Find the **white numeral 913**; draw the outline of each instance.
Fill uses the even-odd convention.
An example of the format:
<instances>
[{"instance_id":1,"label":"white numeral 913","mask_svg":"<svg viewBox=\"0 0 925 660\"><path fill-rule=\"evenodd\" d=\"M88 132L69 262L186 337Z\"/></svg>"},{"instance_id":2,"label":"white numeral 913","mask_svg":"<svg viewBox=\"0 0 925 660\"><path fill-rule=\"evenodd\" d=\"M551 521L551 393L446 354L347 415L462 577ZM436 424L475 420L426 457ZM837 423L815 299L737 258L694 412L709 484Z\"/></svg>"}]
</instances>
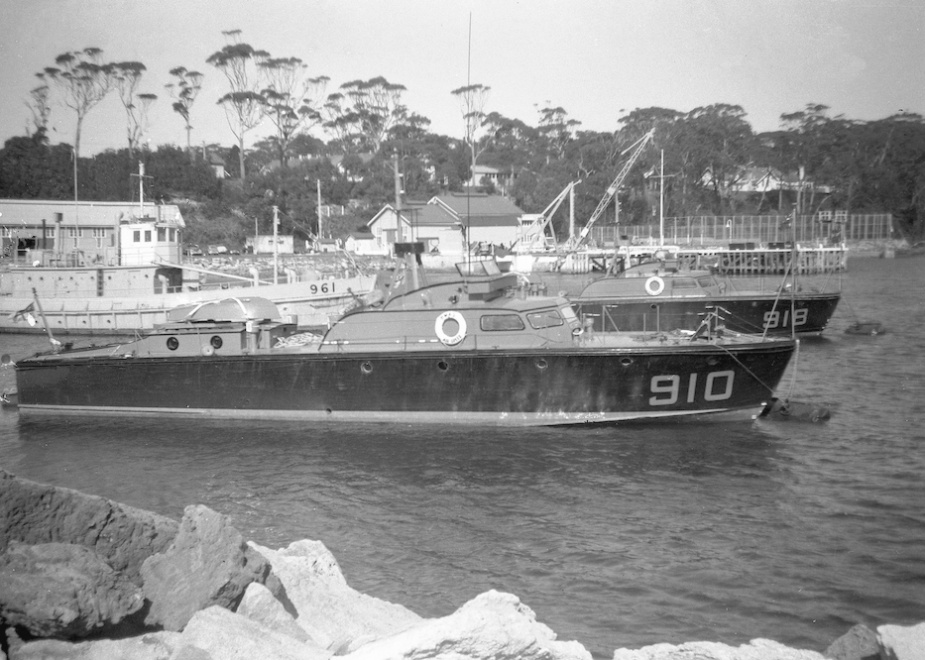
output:
<instances>
[{"instance_id":1,"label":"white numeral 913","mask_svg":"<svg viewBox=\"0 0 925 660\"><path fill-rule=\"evenodd\" d=\"M732 370L709 372L703 380L702 390L698 387L699 373L690 373L685 390L687 404L695 402L699 393L704 401L722 401L730 398L733 390L734 374ZM649 399L649 405L655 406L676 404L681 394L681 376L676 375L653 376L650 382L650 390L653 395Z\"/></svg>"},{"instance_id":2,"label":"white numeral 913","mask_svg":"<svg viewBox=\"0 0 925 660\"><path fill-rule=\"evenodd\" d=\"M790 326L790 310L786 309L782 312L775 310L764 313L764 326L767 330L779 327L786 327ZM806 324L808 316L808 308L793 309L792 320L792 326L798 326Z\"/></svg>"}]
</instances>

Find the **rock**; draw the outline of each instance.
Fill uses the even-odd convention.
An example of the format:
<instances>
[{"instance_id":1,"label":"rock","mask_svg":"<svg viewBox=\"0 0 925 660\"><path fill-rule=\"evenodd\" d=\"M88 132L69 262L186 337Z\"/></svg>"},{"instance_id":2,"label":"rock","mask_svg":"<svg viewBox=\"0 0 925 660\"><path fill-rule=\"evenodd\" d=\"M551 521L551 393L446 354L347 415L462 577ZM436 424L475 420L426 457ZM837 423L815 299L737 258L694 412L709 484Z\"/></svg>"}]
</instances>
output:
<instances>
[{"instance_id":1,"label":"rock","mask_svg":"<svg viewBox=\"0 0 925 660\"><path fill-rule=\"evenodd\" d=\"M195 614L184 630L179 641L177 659L182 652L187 660L198 660L200 656L189 653L192 648L207 652L202 660L253 660L257 659L288 660L327 660L332 654L311 642L300 642L288 635L278 632L250 619L217 606L211 606Z\"/></svg>"},{"instance_id":2,"label":"rock","mask_svg":"<svg viewBox=\"0 0 925 660\"><path fill-rule=\"evenodd\" d=\"M880 660L878 640L875 632L863 624L856 624L848 632L837 639L827 648L823 655L832 660Z\"/></svg>"},{"instance_id":3,"label":"rock","mask_svg":"<svg viewBox=\"0 0 925 660\"><path fill-rule=\"evenodd\" d=\"M422 618L404 607L360 593L348 586L335 559L321 542L305 540L291 543L287 548L276 551L250 543L270 561L274 575L278 577L298 614L296 622L317 643L339 655L346 653L366 643L392 635L420 622Z\"/></svg>"},{"instance_id":4,"label":"rock","mask_svg":"<svg viewBox=\"0 0 925 660\"><path fill-rule=\"evenodd\" d=\"M162 516L116 503L103 498L84 494L77 491L45 485L18 478L0 469L0 553L12 540L28 544L39 544L56 542L82 545L95 551L115 570L140 586L140 566L149 556L167 548L177 532L178 522Z\"/></svg>"},{"instance_id":5,"label":"rock","mask_svg":"<svg viewBox=\"0 0 925 660\"><path fill-rule=\"evenodd\" d=\"M792 649L774 641L763 639L755 639L746 644L736 647L714 642L688 642L676 646L665 643L648 646L636 650L619 649L614 652L613 660L826 660L824 656L814 651Z\"/></svg>"},{"instance_id":6,"label":"rock","mask_svg":"<svg viewBox=\"0 0 925 660\"><path fill-rule=\"evenodd\" d=\"M186 507L174 542L165 552L149 557L141 567L144 595L152 603L145 619L146 624L163 626L165 630L181 631L196 611L212 605L235 609L249 583L266 581L271 567L262 555L246 545L242 536L230 523L227 517L200 505Z\"/></svg>"},{"instance_id":7,"label":"rock","mask_svg":"<svg viewBox=\"0 0 925 660\"><path fill-rule=\"evenodd\" d=\"M75 643L53 640L41 640L24 643L9 660L180 660L173 654L181 634L165 631L145 634L141 636L115 640L108 639ZM201 660L210 660L207 656Z\"/></svg>"},{"instance_id":8,"label":"rock","mask_svg":"<svg viewBox=\"0 0 925 660\"><path fill-rule=\"evenodd\" d=\"M345 656L342 660L394 660L420 658L454 658L503 660L507 658L521 660L591 660L592 656L579 642L557 642L555 633L545 625L537 622L533 611L512 594L490 591L475 597L451 615L438 619L428 620L390 637L372 642Z\"/></svg>"},{"instance_id":9,"label":"rock","mask_svg":"<svg viewBox=\"0 0 925 660\"><path fill-rule=\"evenodd\" d=\"M925 622L913 626L907 627L896 625L882 625L877 628L877 633L882 651L883 660L925 660Z\"/></svg>"},{"instance_id":10,"label":"rock","mask_svg":"<svg viewBox=\"0 0 925 660\"><path fill-rule=\"evenodd\" d=\"M263 625L275 631L292 637L303 642L311 639L307 632L298 625L293 617L265 586L255 582L248 585L236 613Z\"/></svg>"},{"instance_id":11,"label":"rock","mask_svg":"<svg viewBox=\"0 0 925 660\"><path fill-rule=\"evenodd\" d=\"M34 637L79 638L94 634L102 634L142 607L144 600L140 589L126 578L116 572L95 552L81 545L50 543L29 546L14 542L0 558L0 617L7 625L22 626Z\"/></svg>"}]
</instances>

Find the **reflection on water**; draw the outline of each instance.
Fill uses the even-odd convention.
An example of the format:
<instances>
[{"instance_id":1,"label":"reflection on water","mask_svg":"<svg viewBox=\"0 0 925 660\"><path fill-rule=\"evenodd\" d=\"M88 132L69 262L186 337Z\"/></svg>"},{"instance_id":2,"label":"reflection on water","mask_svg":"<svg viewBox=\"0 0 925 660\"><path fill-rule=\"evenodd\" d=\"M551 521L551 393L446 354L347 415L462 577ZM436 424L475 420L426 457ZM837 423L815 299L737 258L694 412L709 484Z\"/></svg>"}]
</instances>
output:
<instances>
[{"instance_id":1,"label":"reflection on water","mask_svg":"<svg viewBox=\"0 0 925 660\"><path fill-rule=\"evenodd\" d=\"M686 424L564 429L471 429L392 425L267 423L213 420L20 418L14 411L0 410L0 467L24 477L88 492L179 518L185 505L203 503L229 516L246 537L275 548L304 537L323 541L338 559L352 587L405 605L425 616L445 615L487 588L514 592L564 639L578 639L602 659L618 647L702 639L738 644L760 636L819 651L857 622L914 624L924 609L925 494L922 418L925 411L925 301L925 270L912 267L911 260L855 260L843 302L825 338L802 341L797 365L782 380L783 395L795 374L793 398L830 406L834 415L826 425L759 421L733 424ZM874 338L845 335L843 329L859 318L883 321L890 332ZM25 354L26 343L7 349L10 339L0 335L0 353Z\"/></svg>"}]
</instances>

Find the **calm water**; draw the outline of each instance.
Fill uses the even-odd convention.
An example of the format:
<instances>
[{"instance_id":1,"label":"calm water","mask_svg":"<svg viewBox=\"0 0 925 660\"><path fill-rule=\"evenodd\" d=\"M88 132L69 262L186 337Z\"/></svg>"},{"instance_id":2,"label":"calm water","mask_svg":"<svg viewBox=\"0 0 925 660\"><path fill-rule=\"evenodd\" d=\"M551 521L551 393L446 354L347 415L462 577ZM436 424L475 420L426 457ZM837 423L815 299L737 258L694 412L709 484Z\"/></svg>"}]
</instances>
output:
<instances>
[{"instance_id":1,"label":"calm water","mask_svg":"<svg viewBox=\"0 0 925 660\"><path fill-rule=\"evenodd\" d=\"M823 425L771 422L556 430L437 429L395 425L313 426L228 422L21 420L14 410L0 410L0 467L25 478L76 489L179 518L184 506L200 502L230 516L246 537L274 548L304 538L321 540L336 555L351 587L404 605L424 616L444 616L488 588L516 593L562 639L578 639L598 658L609 658L614 648L705 639L736 644L761 636L799 647L821 650L855 623L916 623L925 619L925 263L917 258L888 260L855 258L850 262L843 300L825 339L802 341L795 377L783 380L793 399L829 405L834 417ZM47 345L41 337L0 335L0 351L19 357ZM843 330L855 320L881 320L890 332L874 337L845 335ZM0 370L0 391L11 385L13 373Z\"/></svg>"}]
</instances>

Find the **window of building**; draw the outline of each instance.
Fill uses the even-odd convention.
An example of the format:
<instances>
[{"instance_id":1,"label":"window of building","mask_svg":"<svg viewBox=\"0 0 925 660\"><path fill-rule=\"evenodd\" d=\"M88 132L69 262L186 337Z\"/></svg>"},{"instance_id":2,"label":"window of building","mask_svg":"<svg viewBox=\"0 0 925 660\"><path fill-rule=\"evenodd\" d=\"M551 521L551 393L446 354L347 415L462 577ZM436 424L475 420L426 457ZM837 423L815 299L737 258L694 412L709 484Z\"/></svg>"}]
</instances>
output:
<instances>
[{"instance_id":1,"label":"window of building","mask_svg":"<svg viewBox=\"0 0 925 660\"><path fill-rule=\"evenodd\" d=\"M144 242L149 244L152 240L152 234L151 230L145 230L144 233Z\"/></svg>"},{"instance_id":2,"label":"window of building","mask_svg":"<svg viewBox=\"0 0 925 660\"><path fill-rule=\"evenodd\" d=\"M167 238L167 231L166 227L157 227L157 242L166 242Z\"/></svg>"}]
</instances>

